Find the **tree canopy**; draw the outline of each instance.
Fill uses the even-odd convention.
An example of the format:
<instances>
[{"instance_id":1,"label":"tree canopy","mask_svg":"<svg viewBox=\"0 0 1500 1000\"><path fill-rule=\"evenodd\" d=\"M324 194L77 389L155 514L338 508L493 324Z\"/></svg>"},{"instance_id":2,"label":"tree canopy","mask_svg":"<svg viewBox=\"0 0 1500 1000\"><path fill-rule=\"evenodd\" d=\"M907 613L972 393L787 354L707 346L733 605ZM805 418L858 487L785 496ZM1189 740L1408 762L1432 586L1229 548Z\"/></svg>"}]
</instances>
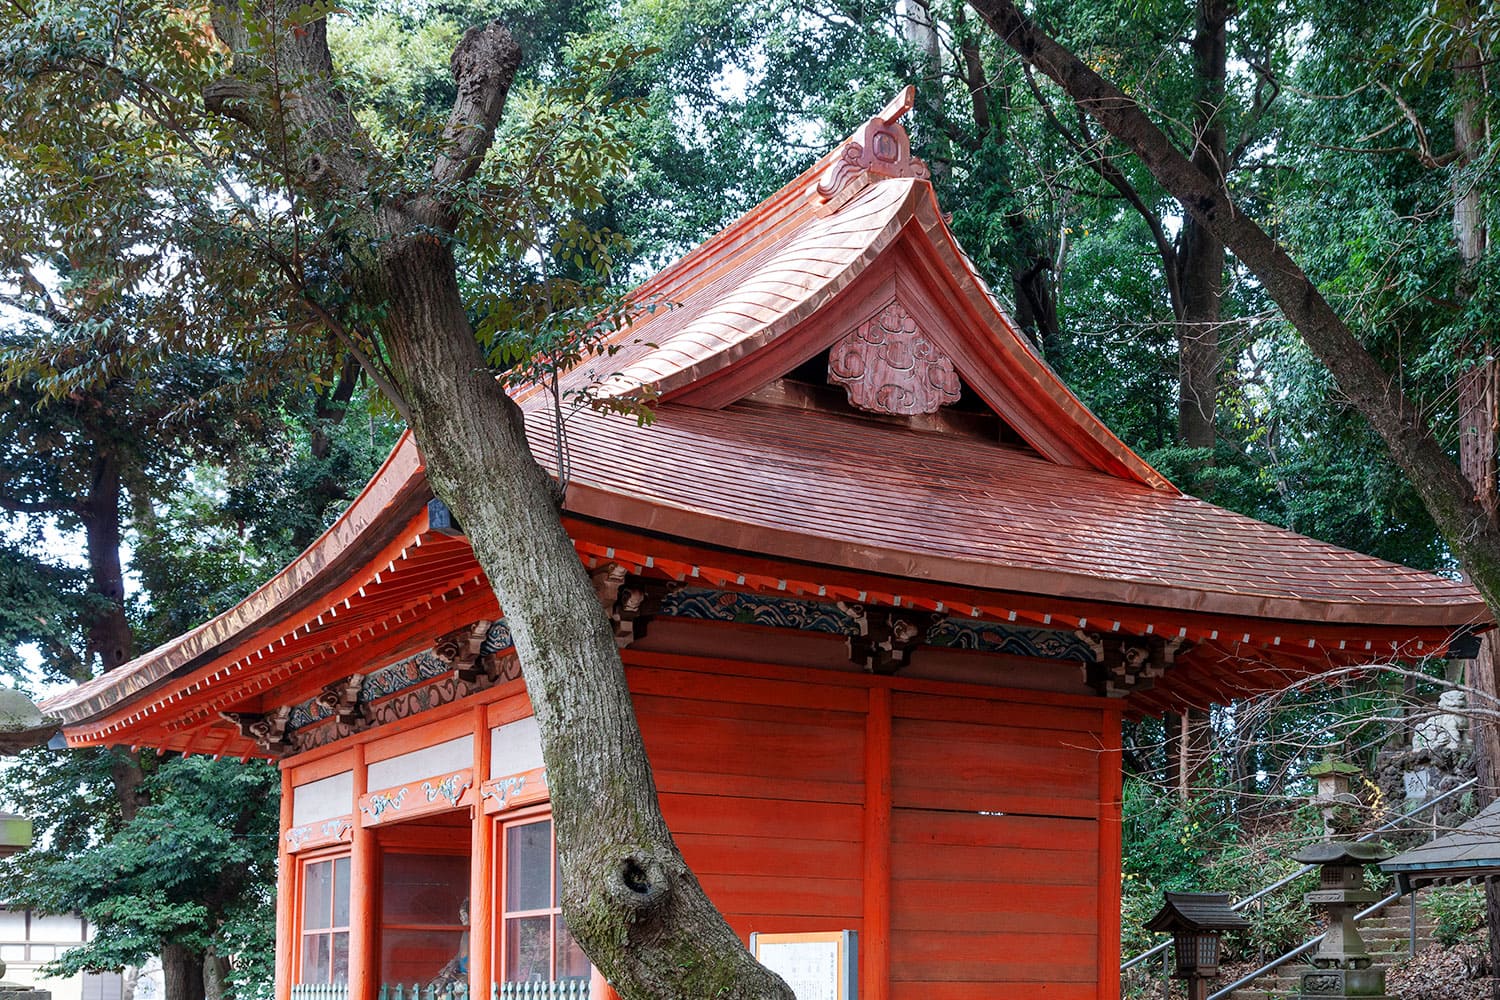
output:
<instances>
[{"instance_id":1,"label":"tree canopy","mask_svg":"<svg viewBox=\"0 0 1500 1000\"><path fill-rule=\"evenodd\" d=\"M542 699L538 715L557 732L618 711L618 661L556 521L550 470L536 470L494 377L541 382L625 316L622 291L764 198L856 127L907 81L920 89L910 128L962 244L1064 381L1130 445L1190 492L1307 534L1420 567L1471 573L1485 594L1500 592L1495 493L1495 307L1493 87L1488 81L1500 20L1473 0L1362 5L1189 2L1008 4L633 0L618 3L171 4L17 0L0 15L0 360L4 366L0 476L0 668L25 677L22 648L37 648L49 678L85 679L227 607L316 536L369 475L405 418L513 616L533 695L560 683L547 665L587 663L603 694L592 705ZM23 865L35 905L88 912L102 934L68 963L114 965L176 947L184 965L264 947L252 919L267 880L267 775L116 752L26 763L12 799L35 811L52 840ZM594 796L602 768L640 769L633 748L599 763L548 738L570 877L570 924L626 995L697 995L726 976L743 995L774 995L717 930L699 948L634 955L609 943L634 903L596 892L622 844L657 844L665 832L645 795L632 795L604 842L566 822L568 803ZM542 589L575 615L576 631L552 636L524 610ZM231 787L262 807L205 820L214 787ZM680 860L655 847L629 859L672 883ZM198 817L159 842L140 832L169 816ZM712 916L689 906L660 920L711 928ZM237 872L236 892L215 894L215 862ZM80 559L52 552L57 534L79 539ZM170 1000L194 1000L202 973L176 990ZM1295 764L1240 761L1252 776ZM1293 261L1314 297L1286 282ZM547 567L518 577L500 564ZM1032 21L1063 43L1047 49Z\"/></svg>"}]
</instances>

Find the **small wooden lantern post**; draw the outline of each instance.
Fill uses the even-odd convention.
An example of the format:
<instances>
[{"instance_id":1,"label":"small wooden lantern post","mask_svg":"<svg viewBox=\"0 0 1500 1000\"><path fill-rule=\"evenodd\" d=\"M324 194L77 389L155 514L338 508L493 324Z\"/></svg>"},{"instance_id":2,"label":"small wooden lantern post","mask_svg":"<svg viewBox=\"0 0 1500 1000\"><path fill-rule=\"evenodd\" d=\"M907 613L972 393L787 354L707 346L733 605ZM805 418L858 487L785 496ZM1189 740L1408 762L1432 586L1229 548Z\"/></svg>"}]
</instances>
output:
<instances>
[{"instance_id":1,"label":"small wooden lantern post","mask_svg":"<svg viewBox=\"0 0 1500 1000\"><path fill-rule=\"evenodd\" d=\"M1189 1000L1205 1000L1208 994L1208 982L1218 975L1221 934L1229 930L1247 929L1251 924L1231 908L1228 894L1185 893L1163 892L1164 906L1145 926L1148 930L1172 932L1176 957L1176 971L1173 978L1186 980Z\"/></svg>"}]
</instances>

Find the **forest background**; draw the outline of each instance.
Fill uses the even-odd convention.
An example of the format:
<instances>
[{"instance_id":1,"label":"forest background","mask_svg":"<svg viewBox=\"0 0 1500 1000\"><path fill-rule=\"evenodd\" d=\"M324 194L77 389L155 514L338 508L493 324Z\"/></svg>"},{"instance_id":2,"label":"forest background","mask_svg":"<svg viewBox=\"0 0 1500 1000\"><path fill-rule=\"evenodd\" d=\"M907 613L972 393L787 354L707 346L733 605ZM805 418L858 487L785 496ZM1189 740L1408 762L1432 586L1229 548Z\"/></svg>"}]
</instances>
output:
<instances>
[{"instance_id":1,"label":"forest background","mask_svg":"<svg viewBox=\"0 0 1500 1000\"><path fill-rule=\"evenodd\" d=\"M846 136L907 82L919 90L907 125L959 240L1048 362L1123 440L1190 494L1349 548L1449 574L1459 569L1412 484L1247 270L1130 156L961 4L691 0L479 4L349 2L330 19L330 47L377 140L430 130L454 98L447 60L467 25L492 16L509 25L525 51L506 127L525 223L464 273L477 288L536 289L560 273L579 291L551 314L576 321L762 200ZM152 4L13 3L0 13L0 346L6 371L0 407L0 669L25 688L75 682L112 668L230 606L309 543L359 490L400 433L400 418L359 365L359 346L309 311L250 316L259 281L204 226L229 198L183 149L153 148L106 86L79 102L39 85L38 50L149 54L180 86L159 101L195 100L210 49L192 23ZM1086 1L1029 8L1051 33L1130 94L1302 266L1454 454L1494 484L1496 256L1487 243L1497 175L1491 76L1500 19L1476 0L1398 0L1388 5L1206 0ZM173 1000L266 995L278 785L270 767L119 751L37 752L5 771L4 805L36 818L41 847L11 862L0 882L17 888L8 904L86 913L99 934L59 968L114 968L163 955ZM1395 678L1134 725L1127 734L1127 936L1167 888L1250 888L1240 883L1274 867L1285 839L1307 834L1302 769L1327 749L1368 767L1408 710L1453 679L1439 662ZM190 350L193 329L217 322L260 332L221 350Z\"/></svg>"}]
</instances>

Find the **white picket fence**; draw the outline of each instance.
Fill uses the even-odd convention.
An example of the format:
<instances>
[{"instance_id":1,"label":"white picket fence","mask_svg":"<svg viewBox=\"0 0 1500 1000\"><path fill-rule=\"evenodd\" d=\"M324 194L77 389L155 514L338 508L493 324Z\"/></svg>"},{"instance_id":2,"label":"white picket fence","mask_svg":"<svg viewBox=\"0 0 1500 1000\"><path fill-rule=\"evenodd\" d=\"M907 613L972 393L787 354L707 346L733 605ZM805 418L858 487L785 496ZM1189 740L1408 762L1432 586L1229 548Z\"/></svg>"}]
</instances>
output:
<instances>
[{"instance_id":1,"label":"white picket fence","mask_svg":"<svg viewBox=\"0 0 1500 1000\"><path fill-rule=\"evenodd\" d=\"M589 1000L589 981L585 979L569 979L557 981L536 981L492 983L491 1000ZM470 993L467 984L453 983L442 985L398 984L381 984L377 1000L469 1000ZM349 1000L348 985L343 983L326 984L294 984L291 991L291 1000Z\"/></svg>"}]
</instances>

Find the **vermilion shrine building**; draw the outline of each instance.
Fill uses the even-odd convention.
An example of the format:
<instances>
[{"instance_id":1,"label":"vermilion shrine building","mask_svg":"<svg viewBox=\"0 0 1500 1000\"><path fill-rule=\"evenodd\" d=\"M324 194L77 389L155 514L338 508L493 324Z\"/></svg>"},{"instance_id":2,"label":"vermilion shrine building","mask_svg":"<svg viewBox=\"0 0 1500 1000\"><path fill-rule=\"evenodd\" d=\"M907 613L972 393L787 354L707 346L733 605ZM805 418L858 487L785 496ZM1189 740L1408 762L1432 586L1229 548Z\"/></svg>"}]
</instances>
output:
<instances>
[{"instance_id":1,"label":"vermilion shrine building","mask_svg":"<svg viewBox=\"0 0 1500 1000\"><path fill-rule=\"evenodd\" d=\"M573 472L563 518L613 617L669 825L710 895L741 934L856 930L861 1000L1118 997L1121 717L1225 700L1335 666L1440 652L1456 631L1489 622L1481 600L1466 586L1301 537L1182 494L1102 426L1039 359L957 246L902 128L903 96L852 139L744 217L645 284L639 294L678 304L643 316L564 385L659 393L654 425L582 409L568 422ZM274 757L283 774L277 997L309 984L345 985L353 1000L373 1000L380 985L465 975L482 997L508 981L572 981L590 974L558 911L546 776L503 615L465 540L433 499L409 436L335 526L265 586L217 619L51 703L73 746L131 744L190 753ZM555 463L550 407L539 397L526 401L539 460Z\"/></svg>"}]
</instances>

